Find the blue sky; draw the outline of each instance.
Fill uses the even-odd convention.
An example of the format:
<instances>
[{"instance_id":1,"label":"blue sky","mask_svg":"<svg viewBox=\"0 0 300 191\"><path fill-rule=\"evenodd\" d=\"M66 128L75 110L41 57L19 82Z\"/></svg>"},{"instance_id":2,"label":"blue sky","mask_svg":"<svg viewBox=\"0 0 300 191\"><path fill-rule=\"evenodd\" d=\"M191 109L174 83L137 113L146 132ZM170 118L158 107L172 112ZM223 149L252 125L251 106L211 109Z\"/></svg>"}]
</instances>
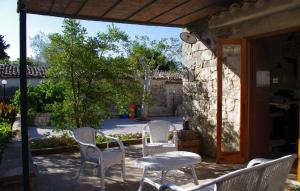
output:
<instances>
[{"instance_id":1,"label":"blue sky","mask_svg":"<svg viewBox=\"0 0 300 191\"><path fill-rule=\"evenodd\" d=\"M0 34L4 35L4 39L11 47L5 51L9 54L11 60L14 60L19 57L19 16L16 11L17 7L17 0L0 0ZM27 14L27 57L34 56L34 54L29 45L29 37L32 37L41 32L47 34L57 32L61 32L61 26L63 18L56 17L52 17ZM167 27L147 26L139 25L123 24L119 24L115 23L115 25L128 34L132 37L139 35L146 35L150 37L150 39L157 39L174 37L178 38L180 33L182 29L178 28ZM82 20L81 23L88 31L89 35L93 36L98 32L105 31L107 25L112 23L103 22L87 21Z\"/></svg>"}]
</instances>

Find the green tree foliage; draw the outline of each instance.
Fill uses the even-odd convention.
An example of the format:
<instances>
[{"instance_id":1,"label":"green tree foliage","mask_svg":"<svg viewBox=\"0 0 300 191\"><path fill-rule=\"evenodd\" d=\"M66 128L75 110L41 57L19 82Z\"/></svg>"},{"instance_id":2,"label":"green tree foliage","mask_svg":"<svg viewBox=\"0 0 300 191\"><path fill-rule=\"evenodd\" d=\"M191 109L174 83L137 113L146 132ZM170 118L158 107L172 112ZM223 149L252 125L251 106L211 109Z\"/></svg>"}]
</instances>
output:
<instances>
[{"instance_id":1,"label":"green tree foliage","mask_svg":"<svg viewBox=\"0 0 300 191\"><path fill-rule=\"evenodd\" d=\"M179 60L180 56L181 44L175 39L169 39L171 40L163 39L158 41L156 40L151 40L146 36L136 37L136 38L131 44L131 48L129 52L129 60L132 65L136 70L136 75L139 80L143 83L142 110L142 117L147 119L148 115L148 110L149 100L151 100L151 85L154 75L160 70L172 71L176 71L180 69L180 62Z\"/></svg>"},{"instance_id":2,"label":"green tree foliage","mask_svg":"<svg viewBox=\"0 0 300 191\"><path fill-rule=\"evenodd\" d=\"M42 63L39 61L31 57L27 57L27 65L41 65L45 63ZM18 57L17 59L13 61L9 60L5 59L7 60L0 60L0 64L12 64L19 65L20 61L20 60Z\"/></svg>"},{"instance_id":3,"label":"green tree foliage","mask_svg":"<svg viewBox=\"0 0 300 191\"><path fill-rule=\"evenodd\" d=\"M64 99L62 103L58 103L54 105L56 112L53 117L56 117L56 126L63 127L80 127L87 126L96 127L101 121L109 116L111 107L120 104L120 100L127 101L134 98L135 94L139 95L139 84L134 77L134 71L122 54L124 47L128 40L128 36L117 28L109 25L107 33L98 33L96 37L88 37L85 28L81 26L79 22L69 19L65 19L63 23L63 34L56 33L49 36L50 44L46 51L50 66L47 75L50 82L60 86L64 91Z\"/></svg>"},{"instance_id":4,"label":"green tree foliage","mask_svg":"<svg viewBox=\"0 0 300 191\"><path fill-rule=\"evenodd\" d=\"M31 38L30 39L30 46L34 52L35 53L35 57L34 59L35 61L33 65L36 64L47 64L48 62L45 51L48 46L49 46L49 40L48 36L44 33L40 32L40 33Z\"/></svg>"},{"instance_id":5,"label":"green tree foliage","mask_svg":"<svg viewBox=\"0 0 300 191\"><path fill-rule=\"evenodd\" d=\"M4 40L4 36L2 35L0 35L0 60L5 60L10 58L6 52L5 51L6 49L10 47L10 45L5 43L7 42Z\"/></svg>"}]
</instances>

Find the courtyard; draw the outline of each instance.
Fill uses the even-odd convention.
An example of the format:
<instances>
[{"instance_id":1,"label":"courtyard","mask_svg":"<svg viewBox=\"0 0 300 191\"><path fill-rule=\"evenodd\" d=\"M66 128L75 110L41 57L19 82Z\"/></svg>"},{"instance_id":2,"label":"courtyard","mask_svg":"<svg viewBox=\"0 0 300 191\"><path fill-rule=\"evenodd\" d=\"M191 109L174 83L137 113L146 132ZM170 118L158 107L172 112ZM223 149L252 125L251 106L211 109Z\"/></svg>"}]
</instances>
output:
<instances>
[{"instance_id":1,"label":"courtyard","mask_svg":"<svg viewBox=\"0 0 300 191\"><path fill-rule=\"evenodd\" d=\"M37 174L34 178L34 183L37 191L68 190L88 190L95 191L100 189L100 179L92 165L87 165L85 170L80 179L79 184L74 182L74 178L76 173L79 168L80 157L78 152L68 153L37 156L33 157L33 161L37 169ZM129 146L125 148L126 154L126 174L127 182L124 184L120 175L120 167L118 166L113 167L107 171L105 181L106 190L125 191L138 190L139 184L142 177L142 169L138 168L135 163L137 159L142 157L142 150L141 145L136 145L134 146ZM196 172L200 184L237 169L244 167L244 165L227 165L229 164L218 165L212 161L214 159L204 158L204 161L196 165ZM186 187L193 186L192 178L188 174L184 175L175 171L172 171L168 173L166 180L181 186ZM148 184L146 182L143 190L148 191L155 191L156 189ZM154 179L159 179L159 171L147 174ZM190 174L190 169L181 169Z\"/></svg>"}]
</instances>

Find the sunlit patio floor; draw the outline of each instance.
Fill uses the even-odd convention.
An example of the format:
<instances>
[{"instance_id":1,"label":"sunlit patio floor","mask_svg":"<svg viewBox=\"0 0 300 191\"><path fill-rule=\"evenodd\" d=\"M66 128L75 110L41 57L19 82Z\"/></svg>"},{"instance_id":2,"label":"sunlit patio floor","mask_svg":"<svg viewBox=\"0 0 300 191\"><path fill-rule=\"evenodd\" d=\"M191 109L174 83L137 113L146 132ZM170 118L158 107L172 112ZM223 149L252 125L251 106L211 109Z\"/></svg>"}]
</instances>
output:
<instances>
[{"instance_id":1,"label":"sunlit patio floor","mask_svg":"<svg viewBox=\"0 0 300 191\"><path fill-rule=\"evenodd\" d=\"M35 190L40 191L60 191L79 190L100 191L100 179L97 175L97 172L92 165L87 165L85 170L80 179L80 183L74 183L73 179L79 167L79 152L75 152L73 153L68 153L48 155L33 157L34 164L37 165L38 173L34 180L35 184ZM138 190L140 180L142 176L142 170L136 167L135 160L142 157L141 145L133 146L126 147L126 176L127 180L124 184L120 175L120 169L119 165L108 170L105 180L106 190L121 191L131 191ZM196 165L196 172L200 183L204 182L229 172L243 167L243 165L223 165L215 164L213 159L204 158L202 162ZM193 186L192 178L176 171L171 171L167 176L167 180L183 187ZM148 191L156 190L155 188L145 183L143 190ZM148 175L152 178L159 178L158 173L154 172ZM190 173L190 169L181 169L189 173Z\"/></svg>"}]
</instances>

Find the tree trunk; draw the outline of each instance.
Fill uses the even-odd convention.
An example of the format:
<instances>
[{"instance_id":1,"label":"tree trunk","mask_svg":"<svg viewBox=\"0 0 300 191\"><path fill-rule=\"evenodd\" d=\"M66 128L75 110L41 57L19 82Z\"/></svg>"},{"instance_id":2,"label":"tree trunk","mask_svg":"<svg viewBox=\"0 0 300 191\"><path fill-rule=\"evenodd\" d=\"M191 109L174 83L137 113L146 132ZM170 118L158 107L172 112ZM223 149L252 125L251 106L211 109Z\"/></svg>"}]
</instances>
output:
<instances>
[{"instance_id":1,"label":"tree trunk","mask_svg":"<svg viewBox=\"0 0 300 191\"><path fill-rule=\"evenodd\" d=\"M142 100L141 113L143 119L147 119L148 117L148 104L146 98L147 100L149 93L150 95L151 85L151 84L149 80L145 80L144 85L143 96Z\"/></svg>"}]
</instances>

